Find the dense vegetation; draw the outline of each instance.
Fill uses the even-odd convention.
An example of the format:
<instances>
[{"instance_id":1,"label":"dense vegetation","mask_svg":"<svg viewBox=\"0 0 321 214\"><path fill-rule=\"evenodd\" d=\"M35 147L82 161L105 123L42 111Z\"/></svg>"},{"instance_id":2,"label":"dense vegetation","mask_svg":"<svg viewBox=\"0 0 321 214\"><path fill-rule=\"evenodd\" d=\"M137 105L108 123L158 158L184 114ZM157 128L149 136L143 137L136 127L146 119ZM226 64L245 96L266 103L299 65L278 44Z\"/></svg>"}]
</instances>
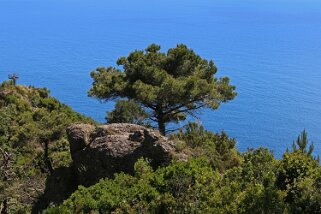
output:
<instances>
[{"instance_id":1,"label":"dense vegetation","mask_svg":"<svg viewBox=\"0 0 321 214\"><path fill-rule=\"evenodd\" d=\"M8 206L11 213L24 213L31 209L32 205L43 192L47 176L51 174L55 168L69 165L71 161L69 150L69 145L66 139L65 132L65 128L72 123L77 122L81 122L94 123L91 119L85 117L75 112L69 107L61 103L56 99L50 96L48 90L44 88L27 87L19 85L15 86L10 82L3 82L0 86L0 163L1 170L0 175L0 206Z\"/></svg>"},{"instance_id":2,"label":"dense vegetation","mask_svg":"<svg viewBox=\"0 0 321 214\"><path fill-rule=\"evenodd\" d=\"M122 172L109 179L103 178L97 183L89 187L79 186L74 179L74 173L65 131L70 124L79 122L95 124L96 122L75 112L69 107L50 96L48 89L15 85L15 82L3 82L0 87L0 213L38 213L45 209L44 213L271 213L321 213L321 169L318 157L313 157L313 144L309 141L305 130L298 136L291 149L286 150L280 160L275 158L272 152L265 148L251 149L241 154L235 147L236 141L224 133L213 133L196 123L189 123L178 131L168 136L175 144L176 150L187 157L185 161L174 160L169 164L156 169L151 167L148 160L141 158L135 164L135 172L131 175ZM106 117L108 123L118 123L129 122L151 127L156 123L161 133L166 134L166 124L183 120L189 115L194 116L199 109L206 108L217 109L221 103L231 100L236 96L235 87L230 85L227 77L218 79L213 75L218 71L213 62L205 60L183 45L179 45L175 48L169 49L167 53L161 53L159 45L151 45L144 51L134 51L127 57L120 58L117 63L123 67L123 71L113 67L99 68L90 74L94 81L88 95L104 100L118 99L114 110L108 113ZM47 196L55 198L55 200L47 200Z\"/></svg>"},{"instance_id":3,"label":"dense vegetation","mask_svg":"<svg viewBox=\"0 0 321 214\"><path fill-rule=\"evenodd\" d=\"M178 150L190 155L188 162L180 162L174 161L168 166L153 170L149 165L147 160L140 159L135 165L135 175L130 175L122 173L116 174L114 179L102 179L99 183L87 188L82 186L60 205L55 205L44 212L51 213L198 213L202 212L211 213L321 213L321 168L317 158L312 156L313 147L309 142L305 130L293 144L292 149L285 152L281 160L275 159L272 153L265 148L251 149L244 153L239 153L235 148L235 140L230 138L224 132L215 134L194 123L189 123L183 130L169 136L176 144ZM9 82L3 82L0 88L0 111L1 119L0 124L1 171L0 195L3 207L5 200L9 209L10 213L23 213L30 212L33 205L42 194L45 181L51 171L63 166L68 166L71 160L69 150L64 131L66 126L74 122L94 123L93 121L75 112L49 95L48 90L18 85L14 86ZM10 157L5 168L5 157Z\"/></svg>"},{"instance_id":4,"label":"dense vegetation","mask_svg":"<svg viewBox=\"0 0 321 214\"><path fill-rule=\"evenodd\" d=\"M146 160L140 159L135 165L135 175L131 176L123 173L117 174L114 179L102 179L99 183L87 188L81 186L72 196L61 205L47 210L46 213L321 213L321 166L310 154L300 150L289 151L285 152L281 160L275 159L272 153L265 148L251 149L244 153L239 154L235 151L233 139L227 138L225 134L213 134L194 124L183 133L179 133L179 139L187 140L184 146L189 148L194 157L185 162L174 162L170 165L153 171Z\"/></svg>"}]
</instances>

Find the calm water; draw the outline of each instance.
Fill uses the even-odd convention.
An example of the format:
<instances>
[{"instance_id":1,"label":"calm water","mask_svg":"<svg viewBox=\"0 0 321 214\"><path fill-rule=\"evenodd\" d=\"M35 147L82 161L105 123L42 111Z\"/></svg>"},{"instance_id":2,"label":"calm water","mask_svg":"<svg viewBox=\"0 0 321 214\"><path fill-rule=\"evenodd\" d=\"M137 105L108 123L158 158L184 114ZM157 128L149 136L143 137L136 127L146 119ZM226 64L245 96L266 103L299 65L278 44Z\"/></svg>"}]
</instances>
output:
<instances>
[{"instance_id":1,"label":"calm water","mask_svg":"<svg viewBox=\"0 0 321 214\"><path fill-rule=\"evenodd\" d=\"M104 121L105 111L113 109L113 103L102 104L86 95L91 83L89 72L99 66L115 65L116 59L120 56L127 55L131 50L144 48L152 42L160 44L164 50L179 43L185 43L206 59L214 59L219 69L219 76L227 75L237 87L238 97L233 101L224 105L217 111L206 111L200 116L206 128L215 131L224 130L238 141L237 146L243 151L250 147L268 146L279 157L303 128L307 129L310 137L315 143L316 153L321 155L321 13L321 4L319 0L304 0L300 1L290 0L233 0L167 0L163 1L149 0L98 0L73 1L69 0L0 0L0 81L5 80L9 72L16 71L21 75L20 83L42 87L48 87L56 97L76 110L100 121Z\"/></svg>"}]
</instances>

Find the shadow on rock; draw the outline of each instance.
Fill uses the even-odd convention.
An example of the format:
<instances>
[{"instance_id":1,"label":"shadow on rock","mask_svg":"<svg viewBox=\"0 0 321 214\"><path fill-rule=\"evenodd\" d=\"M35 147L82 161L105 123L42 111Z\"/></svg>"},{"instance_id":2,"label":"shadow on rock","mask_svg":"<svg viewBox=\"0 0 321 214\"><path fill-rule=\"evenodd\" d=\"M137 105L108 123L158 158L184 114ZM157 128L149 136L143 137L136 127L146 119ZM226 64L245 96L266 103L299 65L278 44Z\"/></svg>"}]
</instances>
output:
<instances>
[{"instance_id":1,"label":"shadow on rock","mask_svg":"<svg viewBox=\"0 0 321 214\"><path fill-rule=\"evenodd\" d=\"M77 179L76 179L74 171L72 167L63 167L55 169L52 175L48 176L46 183L45 189L43 195L40 196L37 201L34 205L32 209L32 213L41 213L42 210L46 209L49 205L54 204L59 204L61 203L71 195L77 188Z\"/></svg>"}]
</instances>

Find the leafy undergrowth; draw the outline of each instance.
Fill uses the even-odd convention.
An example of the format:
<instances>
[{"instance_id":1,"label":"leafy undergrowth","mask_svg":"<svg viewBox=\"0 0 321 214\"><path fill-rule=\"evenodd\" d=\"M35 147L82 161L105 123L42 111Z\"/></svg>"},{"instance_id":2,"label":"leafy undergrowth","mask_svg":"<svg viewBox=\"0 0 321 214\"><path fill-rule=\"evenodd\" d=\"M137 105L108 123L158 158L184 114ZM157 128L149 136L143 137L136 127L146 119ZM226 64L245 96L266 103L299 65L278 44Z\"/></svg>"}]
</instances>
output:
<instances>
[{"instance_id":1,"label":"leafy undergrowth","mask_svg":"<svg viewBox=\"0 0 321 214\"><path fill-rule=\"evenodd\" d=\"M272 152L265 148L251 149L244 153L238 153L235 148L235 140L229 138L225 133L213 134L197 124L190 123L184 131L172 136L172 140L176 140L181 150L189 153L192 157L186 162L173 161L169 166L161 167L154 171L149 165L148 160L140 159L135 163L135 176L126 175L122 173L116 174L114 179L101 179L99 183L87 188L82 186L59 206L54 206L46 210L45 213L53 214L60 213L245 213L321 213L321 168L318 161L308 152L303 148L285 152L281 160L275 159ZM298 145L308 146L297 141Z\"/></svg>"},{"instance_id":2,"label":"leafy undergrowth","mask_svg":"<svg viewBox=\"0 0 321 214\"><path fill-rule=\"evenodd\" d=\"M87 188L80 186L78 190L67 200L62 205L48 209L45 213L53 214L58 213L321 213L321 170L319 164L309 156L300 152L286 153L282 160L276 160L267 149L261 148L256 150L251 150L241 155L242 161L239 166L235 166L223 172L214 169L207 158L193 158L186 162L174 162L169 166L153 171L146 161L142 159L135 163L135 175L117 174L114 179L103 179L97 184Z\"/></svg>"},{"instance_id":3,"label":"leafy undergrowth","mask_svg":"<svg viewBox=\"0 0 321 214\"><path fill-rule=\"evenodd\" d=\"M49 95L49 91L44 88L37 88L30 86L14 85L10 82L3 82L0 86L0 146L1 156L0 161L2 169L0 183L0 202L7 200L11 213L22 213L29 212L32 205L43 192L47 176L56 168L69 165L71 161L69 150L69 145L66 138L65 128L75 122L96 123L91 119L79 114Z\"/></svg>"},{"instance_id":4,"label":"leafy undergrowth","mask_svg":"<svg viewBox=\"0 0 321 214\"><path fill-rule=\"evenodd\" d=\"M79 186L73 194L67 188L73 185L73 171L69 168L71 160L65 129L72 123L78 122L95 124L95 121L81 115L49 95L49 90L42 88L27 87L19 85L15 86L8 82L3 82L0 87L0 162L1 169L0 192L0 209L7 203L10 213L27 213L45 208L49 206L45 213L226 213L321 213L321 169L318 159L312 156L313 146L308 147L308 141L305 132L301 134L291 150L284 153L281 160L275 159L272 152L265 148L251 149L244 153L239 153L235 147L236 142L225 133L213 133L194 123L188 124L184 130L170 136L171 140L176 142L177 150L190 156L186 162L173 161L170 165L153 170L147 160L141 159L136 162L134 176L122 173L115 175L114 179L102 179L95 185L88 187ZM45 204L46 196L58 197L56 201L60 200L60 192L62 196L71 195L66 201L53 204ZM47 195L44 194L45 189L52 179L63 178L59 186L52 187ZM32 209L38 203L39 207ZM43 196L44 201L38 200Z\"/></svg>"}]
</instances>

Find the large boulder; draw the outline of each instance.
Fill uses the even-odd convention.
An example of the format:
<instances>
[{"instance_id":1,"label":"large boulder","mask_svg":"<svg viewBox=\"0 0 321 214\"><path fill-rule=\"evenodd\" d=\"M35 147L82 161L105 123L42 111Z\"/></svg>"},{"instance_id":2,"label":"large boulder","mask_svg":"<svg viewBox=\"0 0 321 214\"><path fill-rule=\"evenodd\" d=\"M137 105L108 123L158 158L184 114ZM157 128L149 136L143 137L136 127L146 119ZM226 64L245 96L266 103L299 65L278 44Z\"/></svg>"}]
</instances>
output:
<instances>
[{"instance_id":1,"label":"large boulder","mask_svg":"<svg viewBox=\"0 0 321 214\"><path fill-rule=\"evenodd\" d=\"M115 173L122 172L133 174L134 170L134 164L139 158L144 157L150 161L150 165L154 168L169 164L175 155L176 151L175 147L175 143L169 140L154 130L146 128L142 126L131 124L114 124L95 126L84 124L76 124L71 126L67 129L67 133L70 145L70 149L78 182L80 184L87 186L91 185L97 182L100 178L107 177L111 178Z\"/></svg>"}]
</instances>

